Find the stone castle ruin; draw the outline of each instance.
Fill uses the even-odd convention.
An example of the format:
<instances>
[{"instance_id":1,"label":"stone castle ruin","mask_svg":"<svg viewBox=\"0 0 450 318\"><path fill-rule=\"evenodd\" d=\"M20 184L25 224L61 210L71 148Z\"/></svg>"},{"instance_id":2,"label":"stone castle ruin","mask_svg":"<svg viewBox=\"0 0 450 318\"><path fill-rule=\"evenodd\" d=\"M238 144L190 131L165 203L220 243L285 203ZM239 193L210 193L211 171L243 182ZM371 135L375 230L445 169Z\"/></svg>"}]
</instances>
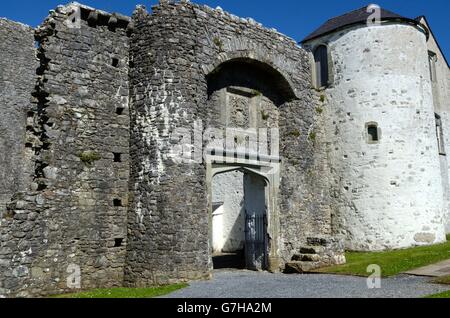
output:
<instances>
[{"instance_id":1,"label":"stone castle ruin","mask_svg":"<svg viewBox=\"0 0 450 318\"><path fill-rule=\"evenodd\" d=\"M0 221L0 295L6 297L28 297L62 293L74 290L120 286L140 287L211 277L212 269L221 265L257 270L301 272L345 261L344 250L369 251L403 248L443 242L449 229L449 180L446 147L450 142L450 69L425 17L409 19L382 9L374 23L369 23L373 11L366 7L329 20L300 44L272 29L267 29L255 21L185 1L162 1L149 12L142 6L137 7L132 17L100 11L77 3L57 7L37 29L4 19L0 20Z\"/></svg>"}]
</instances>

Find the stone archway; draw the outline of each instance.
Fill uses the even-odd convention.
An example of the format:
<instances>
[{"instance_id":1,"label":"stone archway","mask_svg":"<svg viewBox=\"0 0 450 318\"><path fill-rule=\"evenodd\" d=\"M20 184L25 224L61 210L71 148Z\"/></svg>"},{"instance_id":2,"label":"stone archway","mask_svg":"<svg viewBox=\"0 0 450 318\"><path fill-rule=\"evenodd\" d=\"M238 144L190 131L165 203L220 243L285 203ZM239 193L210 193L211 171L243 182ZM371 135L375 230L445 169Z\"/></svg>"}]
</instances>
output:
<instances>
[{"instance_id":1,"label":"stone archway","mask_svg":"<svg viewBox=\"0 0 450 318\"><path fill-rule=\"evenodd\" d=\"M219 134L214 143L206 145L206 179L208 196L210 245L212 250L216 248L213 235L213 222L212 218L214 201L213 184L214 176L223 173L239 170L259 177L266 181L265 199L260 198L256 192L254 200L267 200L266 223L264 236L267 237L267 247L264 268L274 272L280 269L280 235L279 231L280 221L278 199L280 183L279 129L280 107L297 97L288 80L274 67L272 62L264 62L267 58L260 60L250 52L245 51L234 54L222 54L217 62L209 67L208 80L208 101L207 110L209 123L215 130L215 134ZM247 202L247 204L256 206L262 202ZM264 222L255 218L254 224Z\"/></svg>"}]
</instances>

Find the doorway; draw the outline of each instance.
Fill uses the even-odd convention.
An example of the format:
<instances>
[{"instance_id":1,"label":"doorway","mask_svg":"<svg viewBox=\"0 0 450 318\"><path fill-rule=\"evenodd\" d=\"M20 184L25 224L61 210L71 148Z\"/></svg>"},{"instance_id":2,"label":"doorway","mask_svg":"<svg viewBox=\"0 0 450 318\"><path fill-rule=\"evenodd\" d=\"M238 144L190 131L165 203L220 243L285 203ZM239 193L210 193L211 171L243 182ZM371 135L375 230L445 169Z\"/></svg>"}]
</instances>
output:
<instances>
[{"instance_id":1,"label":"doorway","mask_svg":"<svg viewBox=\"0 0 450 318\"><path fill-rule=\"evenodd\" d=\"M256 270L268 270L268 234L267 230L268 224L268 184L264 178L252 172L239 169L218 174L213 177L212 184L212 236L213 264L215 269L230 268Z\"/></svg>"}]
</instances>

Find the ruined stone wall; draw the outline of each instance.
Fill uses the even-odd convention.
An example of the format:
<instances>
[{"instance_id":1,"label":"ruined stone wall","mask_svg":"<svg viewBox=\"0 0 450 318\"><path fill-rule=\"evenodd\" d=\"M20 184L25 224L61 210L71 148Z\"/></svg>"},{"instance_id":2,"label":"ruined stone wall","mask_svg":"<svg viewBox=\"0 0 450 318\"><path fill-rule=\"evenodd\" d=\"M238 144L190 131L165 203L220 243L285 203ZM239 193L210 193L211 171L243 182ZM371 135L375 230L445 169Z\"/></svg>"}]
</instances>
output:
<instances>
[{"instance_id":1,"label":"ruined stone wall","mask_svg":"<svg viewBox=\"0 0 450 318\"><path fill-rule=\"evenodd\" d=\"M432 92L429 73L426 36L413 25L388 24L373 27L357 26L309 42L306 46L312 49L320 44L326 44L330 51L332 70L334 80L323 93L324 111L328 133L330 166L334 175L331 185L336 194L336 211L333 219L335 231L346 236L347 248L355 250L377 250L406 247L441 242L445 240L443 225L444 210L439 157L436 134ZM378 125L379 142L371 142L368 132L368 124Z\"/></svg>"},{"instance_id":2,"label":"ruined stone wall","mask_svg":"<svg viewBox=\"0 0 450 318\"><path fill-rule=\"evenodd\" d=\"M7 217L2 220L0 244L0 294L8 296L34 296L71 291L70 287L76 287L78 270L80 270L80 288L122 286L126 247L126 224L127 214L129 130L128 103L128 38L127 33L128 19L120 16L114 16L85 7L70 5L52 12L50 16L36 32L36 37L39 42L38 54L40 65L37 71L37 86L33 93L35 105L29 114L29 126L27 130L28 147L34 151L32 182L26 192L16 194L14 201L10 204ZM73 13L81 9L79 16Z\"/></svg>"},{"instance_id":3,"label":"ruined stone wall","mask_svg":"<svg viewBox=\"0 0 450 318\"><path fill-rule=\"evenodd\" d=\"M34 47L34 30L30 27L0 18L0 107L1 112L0 121L0 225L2 215L6 214L6 206L13 194L19 191L24 191L29 183L30 170L32 166L29 159L33 152L26 145L27 112L31 109L31 93L35 84L35 72L38 65Z\"/></svg>"},{"instance_id":4,"label":"ruined stone wall","mask_svg":"<svg viewBox=\"0 0 450 318\"><path fill-rule=\"evenodd\" d=\"M265 29L254 21L236 17L222 11L187 3L164 3L153 8L152 16L141 7L134 13L135 29L131 43L131 55L133 66L131 70L131 153L132 157L131 190L134 199L129 217L129 240L126 273L126 284L137 286L210 276L211 265L210 230L205 165L199 162L179 162L170 155L171 145L177 143L176 128L183 127L191 131L195 120L201 119L204 128L218 122L218 114L210 108L207 76L215 73L216 68L226 61L235 60L265 65L272 83L277 87L284 99L279 109L279 123L281 134L282 177L278 200L280 215L278 227L282 228L278 253L282 264L305 243L308 235L331 235L329 193L326 186L328 178L326 155L323 146L319 112L315 110L318 101L310 89L310 72L307 54L292 40L272 30Z\"/></svg>"}]
</instances>

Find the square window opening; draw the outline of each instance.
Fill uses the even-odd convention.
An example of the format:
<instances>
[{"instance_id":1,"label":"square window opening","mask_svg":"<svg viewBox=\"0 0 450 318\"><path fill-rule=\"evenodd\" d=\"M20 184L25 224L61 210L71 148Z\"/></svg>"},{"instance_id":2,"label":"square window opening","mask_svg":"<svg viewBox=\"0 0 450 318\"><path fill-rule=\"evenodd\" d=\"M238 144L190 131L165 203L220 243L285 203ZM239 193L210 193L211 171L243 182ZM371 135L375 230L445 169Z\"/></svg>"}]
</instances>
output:
<instances>
[{"instance_id":1,"label":"square window opening","mask_svg":"<svg viewBox=\"0 0 450 318\"><path fill-rule=\"evenodd\" d=\"M114 157L114 162L118 163L122 162L121 153L113 153Z\"/></svg>"},{"instance_id":2,"label":"square window opening","mask_svg":"<svg viewBox=\"0 0 450 318\"><path fill-rule=\"evenodd\" d=\"M114 247L115 247L117 248L122 246L123 244L123 238L116 238L115 241Z\"/></svg>"}]
</instances>

